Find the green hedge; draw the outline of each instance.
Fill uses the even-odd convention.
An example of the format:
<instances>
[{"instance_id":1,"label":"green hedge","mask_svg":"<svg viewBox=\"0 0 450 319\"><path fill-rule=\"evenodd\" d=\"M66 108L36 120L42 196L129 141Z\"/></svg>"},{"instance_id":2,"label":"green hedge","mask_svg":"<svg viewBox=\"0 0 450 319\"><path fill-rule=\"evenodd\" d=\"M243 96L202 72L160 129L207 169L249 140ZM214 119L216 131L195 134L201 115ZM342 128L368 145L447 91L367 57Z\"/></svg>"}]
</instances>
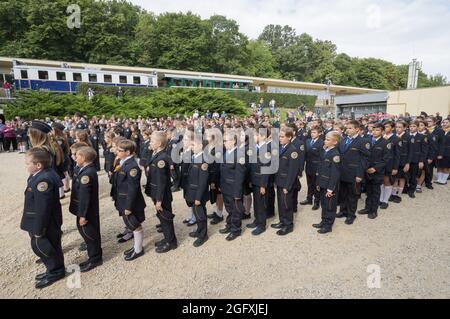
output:
<instances>
[{"instance_id":1,"label":"green hedge","mask_svg":"<svg viewBox=\"0 0 450 319\"><path fill-rule=\"evenodd\" d=\"M276 102L277 107L284 108L297 108L303 103L307 109L312 109L315 105L317 98L316 96L298 95L295 94L261 93L242 91L228 91L205 89L167 88L156 88L134 87L122 87L122 90L125 96L150 96L155 93L162 91L172 90L187 91L218 91L223 92L234 98L243 101L247 107L252 103L258 103L262 97L267 105L273 98ZM93 89L96 94L102 94L116 96L119 87L96 85L83 83L78 86L78 92L81 94L86 95L89 87Z\"/></svg>"},{"instance_id":2,"label":"green hedge","mask_svg":"<svg viewBox=\"0 0 450 319\"><path fill-rule=\"evenodd\" d=\"M317 98L316 96L311 96L291 94L277 93L261 93L251 92L235 91L231 91L227 94L242 101L248 105L253 102L258 104L262 97L266 106L268 106L269 103L273 98L276 102L276 108L293 108L297 109L300 105L304 104L307 109L313 109L315 105Z\"/></svg>"},{"instance_id":3,"label":"green hedge","mask_svg":"<svg viewBox=\"0 0 450 319\"><path fill-rule=\"evenodd\" d=\"M140 115L146 117L173 116L178 114L183 115L191 115L196 109L203 113L207 110L220 112L224 111L228 114L245 115L249 112L245 103L221 91L209 90L190 90L168 89L166 90L157 90L146 96L137 96L125 95L120 99L110 95L98 94L90 101L83 95L47 93L34 91L21 92L17 94L17 100L9 103L5 109L5 116L9 119L18 116L27 119L51 117L61 117L74 114L77 110L88 116L115 115L122 117L136 117Z\"/></svg>"}]
</instances>

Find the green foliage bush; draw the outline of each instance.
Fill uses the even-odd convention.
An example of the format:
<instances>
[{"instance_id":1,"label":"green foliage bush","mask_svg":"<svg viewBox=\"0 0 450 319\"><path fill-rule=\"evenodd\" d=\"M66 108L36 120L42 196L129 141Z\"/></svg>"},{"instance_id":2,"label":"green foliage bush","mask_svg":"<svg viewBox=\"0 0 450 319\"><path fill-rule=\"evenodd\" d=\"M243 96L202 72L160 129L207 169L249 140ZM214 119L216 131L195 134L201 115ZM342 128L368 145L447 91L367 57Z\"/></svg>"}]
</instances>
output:
<instances>
[{"instance_id":1,"label":"green foliage bush","mask_svg":"<svg viewBox=\"0 0 450 319\"><path fill-rule=\"evenodd\" d=\"M46 93L33 91L21 92L17 94L17 99L6 106L5 114L8 119L18 116L28 119L51 117L61 117L73 114L77 111L88 116L115 115L122 117L136 117L140 115L146 117L153 117L181 115L191 115L196 109L202 113L208 110L220 112L224 111L228 114L245 115L249 110L242 101L232 97L225 92L209 90L189 90L168 89L164 90L157 90L146 96L133 96L125 94L121 99L111 95L101 94L96 94L90 102L86 96L81 95Z\"/></svg>"},{"instance_id":2,"label":"green foliage bush","mask_svg":"<svg viewBox=\"0 0 450 319\"><path fill-rule=\"evenodd\" d=\"M189 92L194 91L212 92L210 91L224 93L233 98L240 100L248 107L252 102L258 103L262 97L267 107L270 100L275 99L277 107L286 108L298 108L301 104L305 105L308 110L314 107L317 99L317 97L313 96L290 94L266 93L262 93L239 91L218 91L202 89L194 89L174 88L170 89L166 88L160 88L130 87L121 87L124 96L151 96L155 94L164 94L160 92L183 91ZM118 91L118 87L97 85L83 83L78 86L78 91L80 94L87 95L88 88L92 88L96 94L103 94L111 96L116 96ZM170 96L170 92L166 94Z\"/></svg>"}]
</instances>

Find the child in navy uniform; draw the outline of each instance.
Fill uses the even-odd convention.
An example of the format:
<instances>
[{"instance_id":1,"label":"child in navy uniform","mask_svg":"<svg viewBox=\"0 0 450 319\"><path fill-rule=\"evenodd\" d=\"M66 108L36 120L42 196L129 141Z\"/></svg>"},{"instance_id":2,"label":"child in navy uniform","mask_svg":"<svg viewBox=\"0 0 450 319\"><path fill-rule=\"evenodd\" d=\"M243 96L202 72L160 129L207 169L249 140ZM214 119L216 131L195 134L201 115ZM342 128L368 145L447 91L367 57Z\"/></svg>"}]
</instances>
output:
<instances>
[{"instance_id":1,"label":"child in navy uniform","mask_svg":"<svg viewBox=\"0 0 450 319\"><path fill-rule=\"evenodd\" d=\"M314 198L314 204L311 210L318 210L320 203L320 196L319 192L316 188L316 177L318 166L320 162L320 154L323 149L324 143L321 135L323 130L319 127L313 127L311 130L311 138L306 141L306 157L305 161L306 163L305 168L307 180L308 189L307 194L307 199L299 204L304 205L313 205L313 196Z\"/></svg>"},{"instance_id":2,"label":"child in navy uniform","mask_svg":"<svg viewBox=\"0 0 450 319\"><path fill-rule=\"evenodd\" d=\"M177 239L175 235L173 220L175 216L172 212L172 202L170 165L172 162L165 150L167 143L167 138L166 133L160 131L156 131L152 133L150 146L153 152L153 156L148 163L149 167L145 192L152 200L155 206L157 216L160 221L162 231L165 238L155 243L157 253L165 253L177 248Z\"/></svg>"},{"instance_id":3,"label":"child in navy uniform","mask_svg":"<svg viewBox=\"0 0 450 319\"><path fill-rule=\"evenodd\" d=\"M135 142L128 140L120 140L117 144L117 148L119 163L119 168L116 168L116 175L114 179L115 199L115 206L128 229L133 232L134 242L134 246L130 249L124 252L125 260L130 261L140 257L144 254L143 243L143 236L144 234L141 223L145 221L145 216L144 212L146 204L141 191L141 170L134 157L136 148Z\"/></svg>"},{"instance_id":4,"label":"child in navy uniform","mask_svg":"<svg viewBox=\"0 0 450 319\"><path fill-rule=\"evenodd\" d=\"M62 185L61 180L51 166L52 159L49 153L42 148L37 147L29 150L26 154L25 160L27 169L30 175L27 182L27 187L25 191L25 198L24 209L20 227L23 230L29 233L31 240L31 246L33 251L42 261L46 268L46 272L36 276L36 282L35 286L38 290L44 288L65 277L65 273L64 258L61 243L62 212L59 197L59 189Z\"/></svg>"},{"instance_id":5,"label":"child in navy uniform","mask_svg":"<svg viewBox=\"0 0 450 319\"><path fill-rule=\"evenodd\" d=\"M317 169L316 176L316 188L320 195L320 199L322 208L322 219L320 223L312 226L319 229L318 233L323 234L331 232L336 216L338 198L341 164L340 152L338 146L342 136L337 132L331 132L326 135L324 143L325 147L321 149L320 156L320 162Z\"/></svg>"},{"instance_id":6,"label":"child in navy uniform","mask_svg":"<svg viewBox=\"0 0 450 319\"><path fill-rule=\"evenodd\" d=\"M92 147L85 146L80 148L76 152L77 176L73 178L72 189L69 211L77 217L76 224L80 234L86 243L89 260L80 264L80 272L86 272L102 264L102 254L100 228L98 184L97 169L94 163L97 155L96 151Z\"/></svg>"}]
</instances>

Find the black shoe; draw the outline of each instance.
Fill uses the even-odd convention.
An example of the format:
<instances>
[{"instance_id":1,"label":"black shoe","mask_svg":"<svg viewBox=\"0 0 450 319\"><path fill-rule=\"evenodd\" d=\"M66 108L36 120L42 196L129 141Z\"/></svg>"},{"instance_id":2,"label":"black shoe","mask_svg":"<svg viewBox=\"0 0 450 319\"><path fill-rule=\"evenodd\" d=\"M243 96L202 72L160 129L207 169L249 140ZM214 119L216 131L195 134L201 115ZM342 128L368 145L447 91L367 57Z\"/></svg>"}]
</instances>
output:
<instances>
[{"instance_id":1,"label":"black shoe","mask_svg":"<svg viewBox=\"0 0 450 319\"><path fill-rule=\"evenodd\" d=\"M312 203L313 205L312 200L305 200L301 202L300 201L300 205L304 205L302 206L308 205L312 205Z\"/></svg>"},{"instance_id":2,"label":"black shoe","mask_svg":"<svg viewBox=\"0 0 450 319\"><path fill-rule=\"evenodd\" d=\"M89 262L80 268L80 272L87 272L103 264L103 262L104 261L100 260L96 262Z\"/></svg>"},{"instance_id":3,"label":"black shoe","mask_svg":"<svg viewBox=\"0 0 450 319\"><path fill-rule=\"evenodd\" d=\"M162 225L160 224L158 224L154 227L158 228L162 228Z\"/></svg>"},{"instance_id":4,"label":"black shoe","mask_svg":"<svg viewBox=\"0 0 450 319\"><path fill-rule=\"evenodd\" d=\"M391 195L388 200L390 202L394 202L395 195Z\"/></svg>"},{"instance_id":5,"label":"black shoe","mask_svg":"<svg viewBox=\"0 0 450 319\"><path fill-rule=\"evenodd\" d=\"M41 258L38 259L34 262L37 264L42 264L43 262Z\"/></svg>"},{"instance_id":6,"label":"black shoe","mask_svg":"<svg viewBox=\"0 0 450 319\"><path fill-rule=\"evenodd\" d=\"M398 204L399 203L403 200L402 199L400 196L394 195L393 198L392 202L393 200L393 202Z\"/></svg>"},{"instance_id":7,"label":"black shoe","mask_svg":"<svg viewBox=\"0 0 450 319\"><path fill-rule=\"evenodd\" d=\"M227 227L224 228L219 230L219 233L223 234L227 234L230 233L230 229Z\"/></svg>"},{"instance_id":8,"label":"black shoe","mask_svg":"<svg viewBox=\"0 0 450 319\"><path fill-rule=\"evenodd\" d=\"M35 276L35 280L38 281L42 280L43 279L47 276L47 273L44 272L44 273L39 274Z\"/></svg>"},{"instance_id":9,"label":"black shoe","mask_svg":"<svg viewBox=\"0 0 450 319\"><path fill-rule=\"evenodd\" d=\"M380 205L380 209L387 209L389 205L387 204L389 203L383 203Z\"/></svg>"},{"instance_id":10,"label":"black shoe","mask_svg":"<svg viewBox=\"0 0 450 319\"><path fill-rule=\"evenodd\" d=\"M378 215L376 214L378 213L370 213L372 214L368 214L368 218L371 219L376 219Z\"/></svg>"},{"instance_id":11,"label":"black shoe","mask_svg":"<svg viewBox=\"0 0 450 319\"><path fill-rule=\"evenodd\" d=\"M133 235L128 239L123 238L123 237L118 240L118 243L124 243L132 239L133 239L134 235Z\"/></svg>"},{"instance_id":12,"label":"black shoe","mask_svg":"<svg viewBox=\"0 0 450 319\"><path fill-rule=\"evenodd\" d=\"M189 221L186 225L189 227L191 227L197 224L197 222L195 221Z\"/></svg>"},{"instance_id":13,"label":"black shoe","mask_svg":"<svg viewBox=\"0 0 450 319\"><path fill-rule=\"evenodd\" d=\"M214 212L212 213L207 215L207 218L210 219L215 218L213 217L217 216L216 212Z\"/></svg>"},{"instance_id":14,"label":"black shoe","mask_svg":"<svg viewBox=\"0 0 450 319\"><path fill-rule=\"evenodd\" d=\"M407 188L408 187L404 187L403 192L402 190L402 194L407 194L408 193Z\"/></svg>"},{"instance_id":15,"label":"black shoe","mask_svg":"<svg viewBox=\"0 0 450 319\"><path fill-rule=\"evenodd\" d=\"M134 253L134 247L133 247L129 249L125 251L124 251L123 255L125 256L130 255L133 251ZM81 268L81 263L80 266Z\"/></svg>"},{"instance_id":16,"label":"black shoe","mask_svg":"<svg viewBox=\"0 0 450 319\"><path fill-rule=\"evenodd\" d=\"M271 226L272 228L277 229L282 229L284 226L284 224L280 222L281 223L271 224Z\"/></svg>"},{"instance_id":17,"label":"black shoe","mask_svg":"<svg viewBox=\"0 0 450 319\"><path fill-rule=\"evenodd\" d=\"M167 240L163 239L154 243L155 247L159 247L164 245L165 243L166 245L166 241Z\"/></svg>"},{"instance_id":18,"label":"black shoe","mask_svg":"<svg viewBox=\"0 0 450 319\"><path fill-rule=\"evenodd\" d=\"M122 237L126 235L122 233L119 234L117 234L116 237L118 239L122 238Z\"/></svg>"},{"instance_id":19,"label":"black shoe","mask_svg":"<svg viewBox=\"0 0 450 319\"><path fill-rule=\"evenodd\" d=\"M190 232L189 235L191 238L197 238L198 237L197 232Z\"/></svg>"},{"instance_id":20,"label":"black shoe","mask_svg":"<svg viewBox=\"0 0 450 319\"><path fill-rule=\"evenodd\" d=\"M67 197L64 195L62 196L60 196L60 200L65 199Z\"/></svg>"},{"instance_id":21,"label":"black shoe","mask_svg":"<svg viewBox=\"0 0 450 319\"><path fill-rule=\"evenodd\" d=\"M408 196L411 198L415 198L416 197L414 193L408 193Z\"/></svg>"},{"instance_id":22,"label":"black shoe","mask_svg":"<svg viewBox=\"0 0 450 319\"><path fill-rule=\"evenodd\" d=\"M245 226L250 229L253 229L259 226L255 223L257 222L252 222L254 223L248 224Z\"/></svg>"},{"instance_id":23,"label":"black shoe","mask_svg":"<svg viewBox=\"0 0 450 319\"><path fill-rule=\"evenodd\" d=\"M128 255L127 255L123 258L127 261L131 261L136 259L144 255L144 250L143 247L140 253L136 253L133 248L133 252Z\"/></svg>"},{"instance_id":24,"label":"black shoe","mask_svg":"<svg viewBox=\"0 0 450 319\"><path fill-rule=\"evenodd\" d=\"M64 193L68 193L72 191L71 190L70 187L68 190L64 190Z\"/></svg>"},{"instance_id":25,"label":"black shoe","mask_svg":"<svg viewBox=\"0 0 450 319\"><path fill-rule=\"evenodd\" d=\"M180 191L180 187L177 187L173 186L172 185L171 190L172 193Z\"/></svg>"},{"instance_id":26,"label":"black shoe","mask_svg":"<svg viewBox=\"0 0 450 319\"><path fill-rule=\"evenodd\" d=\"M321 229L323 227L323 223L318 223L320 224L313 224L312 227L319 229Z\"/></svg>"},{"instance_id":27,"label":"black shoe","mask_svg":"<svg viewBox=\"0 0 450 319\"><path fill-rule=\"evenodd\" d=\"M87 245L84 241L83 243L81 243L79 247L79 251L87 251Z\"/></svg>"},{"instance_id":28,"label":"black shoe","mask_svg":"<svg viewBox=\"0 0 450 319\"><path fill-rule=\"evenodd\" d=\"M293 226L286 226L288 227L284 227L277 231L277 235L282 236L284 236L292 232L293 232Z\"/></svg>"},{"instance_id":29,"label":"black shoe","mask_svg":"<svg viewBox=\"0 0 450 319\"><path fill-rule=\"evenodd\" d=\"M426 185L426 188L432 190L435 188L431 185Z\"/></svg>"},{"instance_id":30,"label":"black shoe","mask_svg":"<svg viewBox=\"0 0 450 319\"><path fill-rule=\"evenodd\" d=\"M312 208L313 211L319 210L320 207L319 204L314 204Z\"/></svg>"},{"instance_id":31,"label":"black shoe","mask_svg":"<svg viewBox=\"0 0 450 319\"><path fill-rule=\"evenodd\" d=\"M358 214L363 215L367 215L369 212L370 211L366 208L360 210L359 209Z\"/></svg>"},{"instance_id":32,"label":"black shoe","mask_svg":"<svg viewBox=\"0 0 450 319\"><path fill-rule=\"evenodd\" d=\"M244 213L242 219L243 220L251 219L251 213L248 214Z\"/></svg>"},{"instance_id":33,"label":"black shoe","mask_svg":"<svg viewBox=\"0 0 450 319\"><path fill-rule=\"evenodd\" d=\"M258 227L256 228L252 231L252 235L257 236L265 232L266 230L267 229L262 227Z\"/></svg>"},{"instance_id":34,"label":"black shoe","mask_svg":"<svg viewBox=\"0 0 450 319\"><path fill-rule=\"evenodd\" d=\"M163 232L162 228L157 228L157 232L159 233L163 233Z\"/></svg>"},{"instance_id":35,"label":"black shoe","mask_svg":"<svg viewBox=\"0 0 450 319\"><path fill-rule=\"evenodd\" d=\"M336 214L336 218L342 218L347 217L345 216L347 215L342 212L338 212L340 213Z\"/></svg>"},{"instance_id":36,"label":"black shoe","mask_svg":"<svg viewBox=\"0 0 450 319\"><path fill-rule=\"evenodd\" d=\"M164 245L157 247L155 251L158 253L165 253L175 249L178 247L176 242L172 244L166 243Z\"/></svg>"},{"instance_id":37,"label":"black shoe","mask_svg":"<svg viewBox=\"0 0 450 319\"><path fill-rule=\"evenodd\" d=\"M224 217L223 216L221 217L217 215L213 216L211 221L210 223L211 225L215 225L218 224L224 220Z\"/></svg>"},{"instance_id":38,"label":"black shoe","mask_svg":"<svg viewBox=\"0 0 450 319\"><path fill-rule=\"evenodd\" d=\"M192 220L189 218L184 220L183 221L184 224L187 224Z\"/></svg>"},{"instance_id":39,"label":"black shoe","mask_svg":"<svg viewBox=\"0 0 450 319\"><path fill-rule=\"evenodd\" d=\"M208 236L204 237L206 238L198 238L194 241L193 246L195 247L199 247L201 246L208 240Z\"/></svg>"},{"instance_id":40,"label":"black shoe","mask_svg":"<svg viewBox=\"0 0 450 319\"><path fill-rule=\"evenodd\" d=\"M354 223L354 219L352 218L348 218L345 220L345 224L350 225L352 225Z\"/></svg>"},{"instance_id":41,"label":"black shoe","mask_svg":"<svg viewBox=\"0 0 450 319\"><path fill-rule=\"evenodd\" d=\"M42 279L37 281L35 285L35 288L38 289L42 289L49 286L65 277L65 273L55 277L50 277L46 276Z\"/></svg>"},{"instance_id":42,"label":"black shoe","mask_svg":"<svg viewBox=\"0 0 450 319\"><path fill-rule=\"evenodd\" d=\"M232 241L241 235L240 233L230 233L226 238L227 241Z\"/></svg>"},{"instance_id":43,"label":"black shoe","mask_svg":"<svg viewBox=\"0 0 450 319\"><path fill-rule=\"evenodd\" d=\"M322 228L318 230L318 233L321 234L325 234L333 231L332 230L331 228Z\"/></svg>"}]
</instances>

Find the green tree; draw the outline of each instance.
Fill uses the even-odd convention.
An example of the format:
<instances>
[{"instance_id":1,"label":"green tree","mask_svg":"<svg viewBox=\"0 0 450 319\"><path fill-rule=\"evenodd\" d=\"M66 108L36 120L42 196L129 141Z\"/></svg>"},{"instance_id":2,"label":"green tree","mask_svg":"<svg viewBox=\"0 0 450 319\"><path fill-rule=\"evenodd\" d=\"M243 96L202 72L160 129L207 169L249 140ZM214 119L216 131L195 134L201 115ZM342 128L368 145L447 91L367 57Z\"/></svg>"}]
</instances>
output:
<instances>
[{"instance_id":1,"label":"green tree","mask_svg":"<svg viewBox=\"0 0 450 319\"><path fill-rule=\"evenodd\" d=\"M243 34L239 32L239 26L235 21L219 15L215 15L206 20L209 22L212 32L212 43L211 52L213 61L213 65L212 65L214 72L233 74L238 74L245 71L244 67L249 59L249 52L247 47L248 43L248 38Z\"/></svg>"},{"instance_id":2,"label":"green tree","mask_svg":"<svg viewBox=\"0 0 450 319\"><path fill-rule=\"evenodd\" d=\"M252 76L261 77L275 78L279 78L282 76L277 72L275 70L275 61L273 56L270 50L265 43L256 40L252 40L247 44L247 49L249 53L248 59L248 63L243 74L247 74Z\"/></svg>"},{"instance_id":3,"label":"green tree","mask_svg":"<svg viewBox=\"0 0 450 319\"><path fill-rule=\"evenodd\" d=\"M140 21L137 30L136 37L136 41L133 46L141 46L141 55L137 59L141 64L142 62L151 63L155 67L185 70L206 71L213 71L212 40L212 31L211 26L208 22L201 19L200 17L189 12L188 14L178 13L165 13L156 17L156 20L148 17Z\"/></svg>"}]
</instances>

